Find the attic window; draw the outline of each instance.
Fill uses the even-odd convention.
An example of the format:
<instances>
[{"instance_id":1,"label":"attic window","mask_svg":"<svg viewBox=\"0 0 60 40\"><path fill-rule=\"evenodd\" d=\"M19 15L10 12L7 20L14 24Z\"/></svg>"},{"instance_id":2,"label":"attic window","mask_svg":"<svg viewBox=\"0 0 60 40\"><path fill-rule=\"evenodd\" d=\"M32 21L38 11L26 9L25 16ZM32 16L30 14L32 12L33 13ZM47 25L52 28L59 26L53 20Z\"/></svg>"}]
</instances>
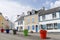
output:
<instances>
[{"instance_id":1,"label":"attic window","mask_svg":"<svg viewBox=\"0 0 60 40\"><path fill-rule=\"evenodd\" d=\"M31 11L30 14L31 15L32 15Z\"/></svg>"}]
</instances>

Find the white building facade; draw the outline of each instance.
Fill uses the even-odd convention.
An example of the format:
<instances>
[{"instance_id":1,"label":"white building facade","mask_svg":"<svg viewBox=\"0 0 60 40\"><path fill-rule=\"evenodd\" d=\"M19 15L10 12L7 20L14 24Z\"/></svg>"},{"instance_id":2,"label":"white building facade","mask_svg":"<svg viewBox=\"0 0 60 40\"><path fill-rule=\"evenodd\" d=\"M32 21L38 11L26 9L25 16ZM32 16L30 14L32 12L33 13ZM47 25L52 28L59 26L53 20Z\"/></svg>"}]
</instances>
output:
<instances>
[{"instance_id":1,"label":"white building facade","mask_svg":"<svg viewBox=\"0 0 60 40\"><path fill-rule=\"evenodd\" d=\"M19 31L23 31L24 29L24 16L20 16L15 22L15 29L17 29Z\"/></svg>"},{"instance_id":2,"label":"white building facade","mask_svg":"<svg viewBox=\"0 0 60 40\"><path fill-rule=\"evenodd\" d=\"M39 22L38 26L39 24L39 30L42 29L44 29L48 31L49 32L60 32L60 7L55 8L51 9L44 11L46 12L42 11L45 12L41 14L40 12L38 17L40 18L38 18Z\"/></svg>"}]
</instances>

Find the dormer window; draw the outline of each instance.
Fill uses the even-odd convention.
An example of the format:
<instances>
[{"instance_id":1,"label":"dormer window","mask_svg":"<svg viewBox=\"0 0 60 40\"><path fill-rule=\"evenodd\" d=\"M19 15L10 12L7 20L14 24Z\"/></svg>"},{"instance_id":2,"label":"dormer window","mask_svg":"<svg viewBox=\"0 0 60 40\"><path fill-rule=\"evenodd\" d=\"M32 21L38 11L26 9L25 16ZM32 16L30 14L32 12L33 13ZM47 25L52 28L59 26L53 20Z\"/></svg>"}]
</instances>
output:
<instances>
[{"instance_id":1,"label":"dormer window","mask_svg":"<svg viewBox=\"0 0 60 40\"><path fill-rule=\"evenodd\" d=\"M31 15L32 15L31 11L30 14Z\"/></svg>"}]
</instances>

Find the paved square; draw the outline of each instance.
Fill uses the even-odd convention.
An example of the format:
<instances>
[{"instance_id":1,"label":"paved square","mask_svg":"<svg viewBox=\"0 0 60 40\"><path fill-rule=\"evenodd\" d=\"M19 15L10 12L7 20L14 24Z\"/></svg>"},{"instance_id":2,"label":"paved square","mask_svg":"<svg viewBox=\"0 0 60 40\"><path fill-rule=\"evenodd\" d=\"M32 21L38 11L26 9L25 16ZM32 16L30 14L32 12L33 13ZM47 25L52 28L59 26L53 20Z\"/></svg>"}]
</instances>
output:
<instances>
[{"instance_id":1,"label":"paved square","mask_svg":"<svg viewBox=\"0 0 60 40\"><path fill-rule=\"evenodd\" d=\"M0 31L0 40L42 40L44 39L40 39L39 33L29 33L29 36L24 36L22 32L19 32L15 35L14 36L12 32L11 32L8 34L4 33L6 32L2 33ZM47 37L48 38L43 40L60 40L60 33L48 33Z\"/></svg>"}]
</instances>

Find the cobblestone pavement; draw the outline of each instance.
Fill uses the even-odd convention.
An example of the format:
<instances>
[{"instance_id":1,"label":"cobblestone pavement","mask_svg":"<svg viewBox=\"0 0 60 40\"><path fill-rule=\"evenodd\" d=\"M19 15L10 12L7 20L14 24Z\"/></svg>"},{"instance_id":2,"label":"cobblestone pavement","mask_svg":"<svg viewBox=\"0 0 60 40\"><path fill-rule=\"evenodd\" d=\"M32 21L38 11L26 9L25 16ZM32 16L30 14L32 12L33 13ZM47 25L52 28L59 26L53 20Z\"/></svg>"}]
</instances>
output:
<instances>
[{"instance_id":1,"label":"cobblestone pavement","mask_svg":"<svg viewBox=\"0 0 60 40\"><path fill-rule=\"evenodd\" d=\"M16 36L15 34L14 36L12 32L11 32L8 34L4 33L6 32L2 33L0 31L0 40L42 40L44 39L40 39L39 34L40 33L29 33L29 35L28 36L24 36L22 32L17 32ZM47 37L48 38L43 40L60 40L60 33L48 33Z\"/></svg>"}]
</instances>

